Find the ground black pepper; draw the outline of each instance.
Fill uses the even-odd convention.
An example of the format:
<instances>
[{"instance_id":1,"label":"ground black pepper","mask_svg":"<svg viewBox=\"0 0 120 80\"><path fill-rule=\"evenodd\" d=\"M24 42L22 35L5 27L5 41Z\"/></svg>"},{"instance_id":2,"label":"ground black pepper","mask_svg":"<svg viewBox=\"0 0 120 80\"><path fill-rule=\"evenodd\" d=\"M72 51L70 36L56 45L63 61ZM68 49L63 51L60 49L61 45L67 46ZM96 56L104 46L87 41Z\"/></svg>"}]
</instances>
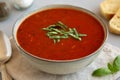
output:
<instances>
[{"instance_id":1,"label":"ground black pepper","mask_svg":"<svg viewBox=\"0 0 120 80\"><path fill-rule=\"evenodd\" d=\"M9 8L5 2L0 2L0 20L3 20L7 18L9 14Z\"/></svg>"}]
</instances>

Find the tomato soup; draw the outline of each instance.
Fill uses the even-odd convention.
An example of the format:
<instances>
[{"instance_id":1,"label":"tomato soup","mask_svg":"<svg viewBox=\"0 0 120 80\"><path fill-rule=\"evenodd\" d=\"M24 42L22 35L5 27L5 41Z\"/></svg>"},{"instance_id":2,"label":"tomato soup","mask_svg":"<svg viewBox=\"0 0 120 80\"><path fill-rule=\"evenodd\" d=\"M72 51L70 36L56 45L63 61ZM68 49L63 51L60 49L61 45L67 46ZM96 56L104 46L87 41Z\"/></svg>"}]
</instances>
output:
<instances>
[{"instance_id":1,"label":"tomato soup","mask_svg":"<svg viewBox=\"0 0 120 80\"><path fill-rule=\"evenodd\" d=\"M52 60L71 60L81 58L86 56L89 55L97 50L102 44L104 40L105 36L104 30L101 24L94 18L88 14L82 11L74 10L75 9L60 8L57 8L53 9L49 9L38 12L30 16L23 21L18 29L17 34L17 39L21 47L28 52L33 55L38 57L47 59ZM54 44L53 40L46 36L46 30L45 32L42 28L48 27L48 26L57 22L60 21L62 22L71 28L76 28L78 32L83 33L88 35L84 37L83 36L81 41L72 38L64 39L60 39L62 40L58 43Z\"/></svg>"}]
</instances>

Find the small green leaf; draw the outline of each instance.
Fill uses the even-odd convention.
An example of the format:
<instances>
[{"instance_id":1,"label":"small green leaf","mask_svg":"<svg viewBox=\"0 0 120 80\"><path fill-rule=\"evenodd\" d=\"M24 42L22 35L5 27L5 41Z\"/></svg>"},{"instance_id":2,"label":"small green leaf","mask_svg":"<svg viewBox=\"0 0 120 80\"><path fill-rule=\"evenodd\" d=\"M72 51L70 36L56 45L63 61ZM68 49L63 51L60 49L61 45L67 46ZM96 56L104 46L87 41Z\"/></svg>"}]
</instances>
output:
<instances>
[{"instance_id":1,"label":"small green leaf","mask_svg":"<svg viewBox=\"0 0 120 80\"><path fill-rule=\"evenodd\" d=\"M58 35L54 35L56 36L49 36L50 39L60 39L60 36Z\"/></svg>"},{"instance_id":2,"label":"small green leaf","mask_svg":"<svg viewBox=\"0 0 120 80\"><path fill-rule=\"evenodd\" d=\"M59 37L64 39L69 37L67 36L69 35L63 35L65 36L61 36Z\"/></svg>"},{"instance_id":3,"label":"small green leaf","mask_svg":"<svg viewBox=\"0 0 120 80\"><path fill-rule=\"evenodd\" d=\"M86 34L79 34L80 37L87 36Z\"/></svg>"},{"instance_id":4,"label":"small green leaf","mask_svg":"<svg viewBox=\"0 0 120 80\"><path fill-rule=\"evenodd\" d=\"M74 32L71 27L70 29L69 27L69 32L72 33Z\"/></svg>"},{"instance_id":5,"label":"small green leaf","mask_svg":"<svg viewBox=\"0 0 120 80\"><path fill-rule=\"evenodd\" d=\"M117 71L112 64L108 63L107 67L108 65L108 69L110 69L112 73L118 72Z\"/></svg>"},{"instance_id":6,"label":"small green leaf","mask_svg":"<svg viewBox=\"0 0 120 80\"><path fill-rule=\"evenodd\" d=\"M54 43L54 44L58 41L56 39L53 39Z\"/></svg>"},{"instance_id":7,"label":"small green leaf","mask_svg":"<svg viewBox=\"0 0 120 80\"><path fill-rule=\"evenodd\" d=\"M68 27L60 21L59 21L54 25L61 27L62 29L67 30Z\"/></svg>"},{"instance_id":8,"label":"small green leaf","mask_svg":"<svg viewBox=\"0 0 120 80\"><path fill-rule=\"evenodd\" d=\"M75 35L79 37L79 35L76 29L77 28L73 28L73 30L75 34Z\"/></svg>"},{"instance_id":9,"label":"small green leaf","mask_svg":"<svg viewBox=\"0 0 120 80\"><path fill-rule=\"evenodd\" d=\"M49 32L48 33L48 34L52 35L59 34L57 32L53 31Z\"/></svg>"},{"instance_id":10,"label":"small green leaf","mask_svg":"<svg viewBox=\"0 0 120 80\"><path fill-rule=\"evenodd\" d=\"M69 35L76 39L81 40L81 38L71 33L69 33Z\"/></svg>"},{"instance_id":11,"label":"small green leaf","mask_svg":"<svg viewBox=\"0 0 120 80\"><path fill-rule=\"evenodd\" d=\"M54 25L50 25L46 28L51 29L57 26L53 24Z\"/></svg>"},{"instance_id":12,"label":"small green leaf","mask_svg":"<svg viewBox=\"0 0 120 80\"><path fill-rule=\"evenodd\" d=\"M57 39L57 42L60 42L60 39Z\"/></svg>"},{"instance_id":13,"label":"small green leaf","mask_svg":"<svg viewBox=\"0 0 120 80\"><path fill-rule=\"evenodd\" d=\"M120 55L116 57L113 63L113 67L118 71L120 70Z\"/></svg>"},{"instance_id":14,"label":"small green leaf","mask_svg":"<svg viewBox=\"0 0 120 80\"><path fill-rule=\"evenodd\" d=\"M100 68L96 70L91 74L94 76L98 76L99 77L104 76L112 73L111 72L108 68Z\"/></svg>"}]
</instances>

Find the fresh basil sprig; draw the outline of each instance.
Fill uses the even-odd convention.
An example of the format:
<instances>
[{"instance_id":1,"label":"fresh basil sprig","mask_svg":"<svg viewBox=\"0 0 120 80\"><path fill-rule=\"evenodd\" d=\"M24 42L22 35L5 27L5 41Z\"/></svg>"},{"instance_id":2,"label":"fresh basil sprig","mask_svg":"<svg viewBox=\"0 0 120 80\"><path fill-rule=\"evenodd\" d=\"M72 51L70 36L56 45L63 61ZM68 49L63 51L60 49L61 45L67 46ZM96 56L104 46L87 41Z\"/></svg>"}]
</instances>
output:
<instances>
[{"instance_id":1,"label":"fresh basil sprig","mask_svg":"<svg viewBox=\"0 0 120 80\"><path fill-rule=\"evenodd\" d=\"M119 55L114 59L113 63L108 63L107 68L99 68L92 73L93 76L99 76L97 77L105 76L109 74L113 74L119 71L120 71L120 55Z\"/></svg>"},{"instance_id":2,"label":"fresh basil sprig","mask_svg":"<svg viewBox=\"0 0 120 80\"><path fill-rule=\"evenodd\" d=\"M75 39L79 40L83 40L80 38L88 35L79 33L78 32L76 29L77 28L68 28L68 26L67 26L60 21L57 22L57 23L50 25L46 28L41 28L46 31L47 31L47 34L46 35L51 39L53 39L54 43L59 42L60 42L61 39L65 39L70 37L68 36L70 36Z\"/></svg>"}]
</instances>

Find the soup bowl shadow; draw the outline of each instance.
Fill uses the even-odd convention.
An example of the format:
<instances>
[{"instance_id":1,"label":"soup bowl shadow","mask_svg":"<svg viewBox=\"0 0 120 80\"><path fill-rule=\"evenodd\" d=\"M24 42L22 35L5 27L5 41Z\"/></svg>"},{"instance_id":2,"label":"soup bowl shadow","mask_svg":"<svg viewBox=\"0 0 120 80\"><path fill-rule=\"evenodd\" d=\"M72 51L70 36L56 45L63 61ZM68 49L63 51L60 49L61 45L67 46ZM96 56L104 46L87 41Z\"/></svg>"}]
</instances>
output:
<instances>
[{"instance_id":1,"label":"soup bowl shadow","mask_svg":"<svg viewBox=\"0 0 120 80\"><path fill-rule=\"evenodd\" d=\"M105 43L107 39L108 34L108 30L106 25L101 18L92 12L83 8L75 6L69 5L50 5L43 7L34 11L27 13L23 16L21 17L23 18L18 19L13 28L13 32L12 30L13 36L13 40L14 40L17 47L20 52L20 54L21 54L27 58L30 62L33 65L37 68L41 70L42 71L49 73L56 74L66 74L73 73L79 71L84 68L84 70L86 66L87 67L90 63L94 61L100 52L102 48L103 48ZM49 9L53 9L54 8L65 8L79 10L89 14L90 15L96 19L102 26L104 30L104 34L105 34L103 42L101 46L95 51L89 55L86 56L78 59L68 60L51 60L42 58L29 54L29 52L28 52L21 47L17 39L17 31L21 23L28 17L38 12Z\"/></svg>"}]
</instances>

